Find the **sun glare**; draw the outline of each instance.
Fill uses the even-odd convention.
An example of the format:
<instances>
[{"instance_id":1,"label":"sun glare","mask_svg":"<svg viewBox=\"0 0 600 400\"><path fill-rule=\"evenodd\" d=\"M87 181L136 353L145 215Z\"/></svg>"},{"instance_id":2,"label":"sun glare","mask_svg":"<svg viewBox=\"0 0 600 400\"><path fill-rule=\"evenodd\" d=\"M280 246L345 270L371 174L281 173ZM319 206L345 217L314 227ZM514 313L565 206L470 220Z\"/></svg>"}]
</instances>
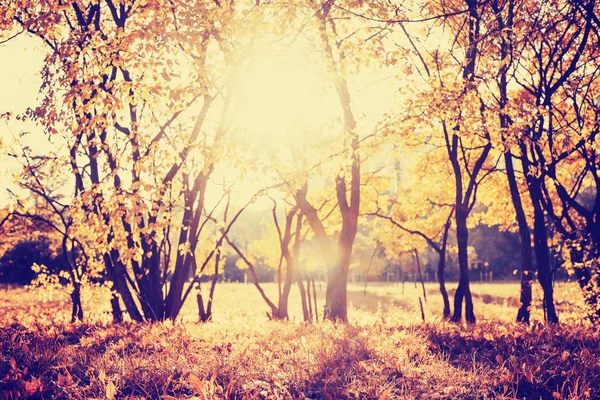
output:
<instances>
[{"instance_id":1,"label":"sun glare","mask_svg":"<svg viewBox=\"0 0 600 400\"><path fill-rule=\"evenodd\" d=\"M339 114L339 109L327 71L322 63L314 62L314 54L292 49L276 54L271 51L261 51L255 53L244 72L236 90L238 103L237 123L254 144L281 146L293 146L311 133L319 132Z\"/></svg>"}]
</instances>

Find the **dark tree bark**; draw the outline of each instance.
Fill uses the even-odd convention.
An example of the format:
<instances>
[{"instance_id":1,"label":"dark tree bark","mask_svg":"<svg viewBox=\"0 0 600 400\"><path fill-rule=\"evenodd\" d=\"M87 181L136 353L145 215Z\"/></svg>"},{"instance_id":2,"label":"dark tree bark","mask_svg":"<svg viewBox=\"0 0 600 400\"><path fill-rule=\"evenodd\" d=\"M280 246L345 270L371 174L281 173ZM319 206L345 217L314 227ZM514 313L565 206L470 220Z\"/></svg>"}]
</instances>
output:
<instances>
[{"instance_id":1,"label":"dark tree bark","mask_svg":"<svg viewBox=\"0 0 600 400\"><path fill-rule=\"evenodd\" d=\"M283 320L289 318L288 313L288 306L289 296L299 262L299 258L297 254L300 248L300 235L302 227L302 221L303 217L302 213L298 213L296 221L296 226L295 233L296 241L293 247L293 254L290 254L289 247L292 237L291 231L294 217L297 213L298 209L294 207L286 214L285 228L282 236L280 232L280 242L281 256L286 265L285 274L285 280L279 296L277 311L274 315L274 318ZM277 226L279 233L279 227L276 216L276 211L274 207L273 212L274 220Z\"/></svg>"},{"instance_id":2,"label":"dark tree bark","mask_svg":"<svg viewBox=\"0 0 600 400\"><path fill-rule=\"evenodd\" d=\"M310 279L307 275L306 282L306 298L308 305L308 312L309 320L312 321L313 317L313 313L312 298L311 294L312 290L310 280Z\"/></svg>"},{"instance_id":3,"label":"dark tree bark","mask_svg":"<svg viewBox=\"0 0 600 400\"><path fill-rule=\"evenodd\" d=\"M297 280L298 287L300 292L301 300L301 304L302 308L303 316L305 322L309 322L310 320L309 307L308 309L309 296L307 295L307 291L304 285L303 281L301 277L298 277Z\"/></svg>"},{"instance_id":4,"label":"dark tree bark","mask_svg":"<svg viewBox=\"0 0 600 400\"><path fill-rule=\"evenodd\" d=\"M476 323L473 307L472 296L470 290L468 252L467 254L468 242L468 235L467 220L468 212L463 206L458 206L456 210L456 231L458 247L458 255L460 270L459 283L455 294L454 303L454 313L450 321L459 322L462 318L462 306L463 298L465 301L465 318L468 323Z\"/></svg>"},{"instance_id":5,"label":"dark tree bark","mask_svg":"<svg viewBox=\"0 0 600 400\"><path fill-rule=\"evenodd\" d=\"M83 321L84 316L83 312L83 308L81 302L81 294L79 284L73 291L70 295L72 303L71 323L78 321Z\"/></svg>"},{"instance_id":6,"label":"dark tree bark","mask_svg":"<svg viewBox=\"0 0 600 400\"><path fill-rule=\"evenodd\" d=\"M111 296L110 305L111 303L111 310L113 318L113 323L119 323L123 322L123 313L119 303L119 297L118 295L113 293Z\"/></svg>"},{"instance_id":7,"label":"dark tree bark","mask_svg":"<svg viewBox=\"0 0 600 400\"><path fill-rule=\"evenodd\" d=\"M544 212L542 208L541 199L542 193L539 180L528 175L529 191L533 205L534 211L534 250L536 258L538 275L538 279L543 291L543 303L545 318L547 322L554 323L558 323L559 320L555 309L553 297L552 272L550 266L550 261L547 232Z\"/></svg>"},{"instance_id":8,"label":"dark tree bark","mask_svg":"<svg viewBox=\"0 0 600 400\"><path fill-rule=\"evenodd\" d=\"M439 288L443 301L443 318L446 319L450 318L450 314L451 314L449 298L445 285L445 275L446 253L448 233L451 225L451 218L454 210L452 210L449 215L444 228L442 239L442 244L439 248L438 255L439 255L438 268L437 279L438 277Z\"/></svg>"},{"instance_id":9,"label":"dark tree bark","mask_svg":"<svg viewBox=\"0 0 600 400\"><path fill-rule=\"evenodd\" d=\"M423 298L426 302L427 301L425 285L424 286L424 281L422 273L420 260L418 251L415 249L413 249L413 256L417 266L417 269L419 277L422 287Z\"/></svg>"},{"instance_id":10,"label":"dark tree bark","mask_svg":"<svg viewBox=\"0 0 600 400\"><path fill-rule=\"evenodd\" d=\"M214 299L216 287L219 277L219 272L220 258L221 252L218 250L215 257L215 265L209 291L209 297L207 300L206 314L206 318L204 322L208 320L212 319L212 307L214 303Z\"/></svg>"},{"instance_id":11,"label":"dark tree bark","mask_svg":"<svg viewBox=\"0 0 600 400\"><path fill-rule=\"evenodd\" d=\"M521 281L520 304L516 320L523 323L529 324L530 320L530 312L532 297L533 266L532 259L531 236L522 203L515 175L512 158L510 151L505 151L504 156L512 203L514 208L519 231L520 242L521 246Z\"/></svg>"},{"instance_id":12,"label":"dark tree bark","mask_svg":"<svg viewBox=\"0 0 600 400\"><path fill-rule=\"evenodd\" d=\"M313 298L315 321L316 322L320 321L319 320L319 315L317 305L317 295L315 283L313 277L311 277L312 290Z\"/></svg>"},{"instance_id":13,"label":"dark tree bark","mask_svg":"<svg viewBox=\"0 0 600 400\"><path fill-rule=\"evenodd\" d=\"M504 157L506 168L506 173L510 191L511 199L513 205L518 226L521 248L521 279L520 306L516 317L517 322L529 323L532 294L532 283L533 275L532 254L530 232L527 222L514 170L513 156L509 147L504 150ZM513 44L512 31L514 19L514 0L500 4L498 0L494 0L491 5L496 17L498 32L506 32L500 35L500 57L499 80L498 85L500 94L499 101L500 111L499 115L500 125L503 131L502 140L506 145L506 131L511 125L510 119L504 111L508 103L508 79L507 74L512 59L510 54Z\"/></svg>"},{"instance_id":14,"label":"dark tree bark","mask_svg":"<svg viewBox=\"0 0 600 400\"><path fill-rule=\"evenodd\" d=\"M459 322L462 317L462 303L465 299L465 317L468 323L476 323L469 281L468 236L467 219L475 203L478 186L482 179L479 175L492 147L491 138L484 123L482 127L484 142L478 155L472 154L473 150L464 147L460 132L463 128L459 121L452 129L452 134L448 130L446 121L442 121L445 143L455 179L455 215L460 277L454 300L454 313L450 321ZM464 0L467 7L467 34L466 51L462 76L463 81L467 90L473 90L480 37L481 16L479 12L480 4L475 0ZM468 166L468 158L473 158L475 162L472 168ZM484 108L482 103L480 110L483 119ZM465 168L461 167L461 162L465 162ZM466 157L467 152L472 156Z\"/></svg>"},{"instance_id":15,"label":"dark tree bark","mask_svg":"<svg viewBox=\"0 0 600 400\"><path fill-rule=\"evenodd\" d=\"M594 246L589 240L572 238L573 245L570 246L570 253L572 262L578 265L574 267L574 273L578 283L583 292L585 302L589 309L588 316L592 323L598 323L600 320L600 294L597 289L600 287L600 278L598 268L593 272L583 264L588 253L590 257L598 257L598 253L594 254L594 248L590 249L590 245Z\"/></svg>"}]
</instances>

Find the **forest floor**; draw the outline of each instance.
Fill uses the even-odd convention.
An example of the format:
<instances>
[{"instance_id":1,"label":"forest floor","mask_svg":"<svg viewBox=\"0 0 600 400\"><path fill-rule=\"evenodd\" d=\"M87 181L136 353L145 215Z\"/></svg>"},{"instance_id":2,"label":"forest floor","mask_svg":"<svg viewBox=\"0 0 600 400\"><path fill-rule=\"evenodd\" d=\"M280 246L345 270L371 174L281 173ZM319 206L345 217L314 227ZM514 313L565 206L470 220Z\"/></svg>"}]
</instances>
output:
<instances>
[{"instance_id":1,"label":"forest floor","mask_svg":"<svg viewBox=\"0 0 600 400\"><path fill-rule=\"evenodd\" d=\"M535 287L531 326L514 324L519 291L517 283L475 283L473 287L475 309L478 321L474 327L440 321L441 300L435 284L426 285L425 322L421 320L418 297L423 291L409 284L368 284L366 296L363 285L356 284L349 287L349 324L301 323L299 296L294 289L290 302L291 319L288 323L269 321L266 315L267 308L252 285L228 283L217 286L213 322L198 324L194 302L186 304L181 322L159 324L111 324L105 293L98 289L88 290L84 297L86 323L70 324L68 296L60 291L0 288L0 398L97 398L164 399L185 398L212 399L231 398L306 399L482 399L503 398L554 399L600 399L600 333L583 321L581 294L573 283L556 284L556 299L561 325L543 326L539 290ZM277 294L276 284L266 284L267 294ZM319 308L323 304L324 286L319 291Z\"/></svg>"}]
</instances>

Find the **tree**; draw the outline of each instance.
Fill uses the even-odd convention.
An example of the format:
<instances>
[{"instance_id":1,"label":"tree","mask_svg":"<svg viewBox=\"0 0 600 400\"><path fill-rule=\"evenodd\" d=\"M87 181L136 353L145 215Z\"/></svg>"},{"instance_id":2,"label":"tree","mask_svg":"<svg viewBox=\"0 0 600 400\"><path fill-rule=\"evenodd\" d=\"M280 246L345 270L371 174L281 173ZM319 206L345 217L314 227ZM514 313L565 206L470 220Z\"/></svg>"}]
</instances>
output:
<instances>
[{"instance_id":1,"label":"tree","mask_svg":"<svg viewBox=\"0 0 600 400\"><path fill-rule=\"evenodd\" d=\"M445 284L445 276L446 254L448 235L451 225L451 219L455 209L452 207L442 230L433 238L419 230L415 230L408 228L394 219L395 218L376 212L374 215L387 220L404 232L422 238L430 247L436 251L439 257L438 263L437 274L440 292L443 300L443 309L442 314L444 319L450 318L450 313L451 313L448 295ZM418 257L418 253L415 248L415 256ZM439 236L439 240L435 239Z\"/></svg>"},{"instance_id":2,"label":"tree","mask_svg":"<svg viewBox=\"0 0 600 400\"><path fill-rule=\"evenodd\" d=\"M2 28L6 34L19 28L41 38L49 50L44 71L43 102L32 114L49 135L64 135L70 153L60 155L73 172L73 197L69 209L77 235L92 236L96 239L87 250L98 269L104 270L132 319L153 321L176 317L182 305L184 283L191 269L194 247L204 209L204 194L218 159L218 152L227 129L225 124L231 93L225 82L224 66L230 61L230 43L235 42L235 18L240 16L231 4L150 1L145 4L107 0L102 2L49 2L40 7L34 2L2 5ZM177 256L170 259L168 237L175 228L179 231ZM184 209L181 224L173 220L181 196ZM171 284L167 284L167 276L172 276Z\"/></svg>"},{"instance_id":3,"label":"tree","mask_svg":"<svg viewBox=\"0 0 600 400\"><path fill-rule=\"evenodd\" d=\"M360 168L359 139L356 130L356 123L350 103L350 96L346 80L342 73L340 63L341 58L336 60L332 45L331 30L335 31L335 21L331 15L333 1L328 1L318 7L315 15L318 30L327 61L333 77L334 83L343 112L343 125L345 140L349 141L350 151L349 177L339 174L335 180L335 187L338 207L342 220L342 224L338 239L337 251L334 250L316 210L307 199L307 184L300 188L293 194L299 208L306 217L309 224L322 245L329 264L328 269L325 312L324 317L334 321L339 320L347 323L347 297L346 288L354 241L357 232L360 203ZM340 51L339 45L336 50Z\"/></svg>"},{"instance_id":4,"label":"tree","mask_svg":"<svg viewBox=\"0 0 600 400\"><path fill-rule=\"evenodd\" d=\"M508 73L514 58L511 52L513 48L513 37L515 1L511 1L500 4L497 0L491 3L492 10L496 14L497 32L507 32L500 35L499 53L500 67L498 85L499 94L498 103L499 108L498 112L500 127L502 131L502 140L505 144L504 155L504 161L506 168L506 174L509 185L510 194L514 209L519 232L521 247L521 289L520 300L521 304L517 314L517 322L529 323L532 294L533 267L530 231L523 205L513 163L513 156L510 145L506 145L508 139L508 130L512 121L505 111L508 103Z\"/></svg>"},{"instance_id":5,"label":"tree","mask_svg":"<svg viewBox=\"0 0 600 400\"><path fill-rule=\"evenodd\" d=\"M534 246L538 270L538 279L544 291L544 307L546 318L549 322L559 322L553 303L552 272L550 266L547 225L550 220L563 238L569 242L579 242L577 238L590 237L599 230L594 224L594 215L600 208L585 209L576 200L580 190L590 184L597 186L598 179L594 179L598 158L594 143L597 132L597 107L592 99L597 73L597 41L590 39L593 34L597 35L594 25L596 6L594 1L586 2L565 2L548 7L542 4L525 2L515 24L518 41L514 45L519 56L519 67L515 72L515 79L524 91L514 98L514 109L505 123L518 125L514 130L517 153L521 161L534 211ZM584 287L588 287L589 280L584 277L586 268L575 271ZM576 261L583 262L582 254L573 254ZM586 258L593 264L593 251ZM592 297L590 303L598 303Z\"/></svg>"},{"instance_id":6,"label":"tree","mask_svg":"<svg viewBox=\"0 0 600 400\"><path fill-rule=\"evenodd\" d=\"M61 269L61 264L58 257L54 256L51 247L50 240L41 238L35 241L22 241L5 253L0 260L0 280L4 283L22 285L28 285L35 279L36 273L32 268L33 264L44 265L56 275Z\"/></svg>"}]
</instances>

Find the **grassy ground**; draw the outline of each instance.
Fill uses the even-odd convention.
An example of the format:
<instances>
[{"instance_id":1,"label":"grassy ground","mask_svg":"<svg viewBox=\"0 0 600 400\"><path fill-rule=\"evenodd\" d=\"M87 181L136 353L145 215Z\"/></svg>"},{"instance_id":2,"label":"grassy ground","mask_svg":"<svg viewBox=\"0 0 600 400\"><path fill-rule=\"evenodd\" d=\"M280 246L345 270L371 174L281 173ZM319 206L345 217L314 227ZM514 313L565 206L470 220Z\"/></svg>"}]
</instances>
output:
<instances>
[{"instance_id":1,"label":"grassy ground","mask_svg":"<svg viewBox=\"0 0 600 400\"><path fill-rule=\"evenodd\" d=\"M361 285L350 285L349 290L349 325L335 325L330 323L302 324L298 293L294 290L290 303L291 323L267 321L265 306L253 286L241 284L222 284L217 287L214 322L198 325L193 301L184 307L182 322L151 325L133 324L111 325L104 292L88 291L85 297L86 323L73 325L67 323L69 316L68 296L59 292L28 292L23 289L0 289L0 398L201 398L341 399L346 398L379 399L404 398L432 399L453 398L600 398L600 333L582 322L581 295L572 283L556 286L556 300L562 324L546 328L541 322L539 291L535 291L532 326L524 327L513 323L518 302L518 285L514 283L475 284L473 288L478 324L473 327L440 322L441 299L434 284L427 285L426 322L421 321L418 298L423 292L409 283L402 284L368 284L366 296ZM278 292L274 284L264 287L269 295ZM319 308L323 304L324 286L319 292Z\"/></svg>"}]
</instances>

